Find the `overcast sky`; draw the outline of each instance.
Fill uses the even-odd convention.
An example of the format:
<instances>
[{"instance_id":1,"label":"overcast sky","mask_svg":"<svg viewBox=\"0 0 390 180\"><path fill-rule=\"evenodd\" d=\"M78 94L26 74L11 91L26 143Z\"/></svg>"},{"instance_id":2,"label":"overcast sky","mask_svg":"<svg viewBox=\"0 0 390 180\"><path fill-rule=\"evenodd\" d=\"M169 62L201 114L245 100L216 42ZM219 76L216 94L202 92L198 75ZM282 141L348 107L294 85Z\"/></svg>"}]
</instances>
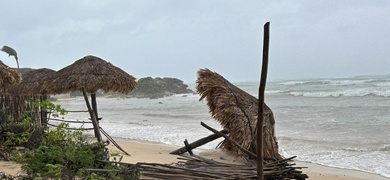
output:
<instances>
[{"instance_id":1,"label":"overcast sky","mask_svg":"<svg viewBox=\"0 0 390 180\"><path fill-rule=\"evenodd\" d=\"M20 67L60 69L87 55L95 55L119 67L138 78L147 76L158 77L173 77L181 79L188 83L195 83L197 71L201 68L208 68L220 74L232 82L243 81L258 81L261 67L263 31L263 25L269 20L271 24L270 51L268 75L268 80L309 78L348 77L359 75L390 75L390 0L282 0L278 1L242 0L136 0L123 1L71 0L64 1L42 0L19 0L17 1L1 1L0 12L0 46L9 45L18 51ZM0 59L9 66L16 67L15 59L0 51Z\"/></svg>"}]
</instances>

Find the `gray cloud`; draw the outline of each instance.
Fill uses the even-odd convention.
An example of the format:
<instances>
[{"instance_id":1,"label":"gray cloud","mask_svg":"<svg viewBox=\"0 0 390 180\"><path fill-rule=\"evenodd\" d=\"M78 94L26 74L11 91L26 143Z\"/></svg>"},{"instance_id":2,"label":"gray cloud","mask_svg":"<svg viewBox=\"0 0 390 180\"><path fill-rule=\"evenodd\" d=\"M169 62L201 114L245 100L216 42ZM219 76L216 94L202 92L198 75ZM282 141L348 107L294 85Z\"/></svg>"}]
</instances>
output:
<instances>
[{"instance_id":1,"label":"gray cloud","mask_svg":"<svg viewBox=\"0 0 390 180\"><path fill-rule=\"evenodd\" d=\"M390 65L387 49L390 45L389 31L390 23L387 19L390 14L390 2L384 0L362 1L311 1L307 0L293 1L246 1L218 0L182 1L178 0L156 1L149 0L123 1L114 0L102 2L87 0L55 1L44 0L30 1L9 1L0 11L1 17L5 17L0 22L0 45L10 45L18 51L21 66L34 68L47 67L57 70L70 64L82 57L90 54L98 56L111 62L136 77L151 76L168 76L180 78L191 84L196 80L196 71L200 68L209 68L223 75L233 81L257 81L260 71L263 32L262 27L265 22L271 21L271 40L269 74L269 79L280 79L322 77L340 77L367 74L390 74L387 69ZM0 57L6 64L13 66L14 60L1 53Z\"/></svg>"}]
</instances>

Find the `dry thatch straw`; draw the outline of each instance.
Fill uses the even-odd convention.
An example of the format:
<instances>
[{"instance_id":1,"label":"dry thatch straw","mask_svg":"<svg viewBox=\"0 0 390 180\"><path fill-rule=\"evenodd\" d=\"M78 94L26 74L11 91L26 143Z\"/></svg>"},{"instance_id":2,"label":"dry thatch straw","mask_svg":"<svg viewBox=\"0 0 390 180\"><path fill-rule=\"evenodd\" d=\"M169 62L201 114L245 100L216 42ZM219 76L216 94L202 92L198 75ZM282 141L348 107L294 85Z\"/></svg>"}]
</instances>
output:
<instances>
[{"instance_id":1,"label":"dry thatch straw","mask_svg":"<svg viewBox=\"0 0 390 180\"><path fill-rule=\"evenodd\" d=\"M21 70L22 74L23 79L19 84L15 85L12 86L8 88L8 93L22 95L44 95L48 94L47 90L50 85L48 84L48 80L54 75L56 71L50 69L44 68L40 68L42 69L23 69Z\"/></svg>"},{"instance_id":2,"label":"dry thatch straw","mask_svg":"<svg viewBox=\"0 0 390 180\"><path fill-rule=\"evenodd\" d=\"M106 61L94 56L86 56L81 59L76 61L72 64L56 72L54 78L50 81L51 87L48 87L48 92L51 92L53 94L57 94L78 91L85 87L86 92L95 93L99 90L103 90L104 92L113 91L122 93L127 94L131 92L136 86L136 79L121 69L117 67Z\"/></svg>"},{"instance_id":3,"label":"dry thatch straw","mask_svg":"<svg viewBox=\"0 0 390 180\"><path fill-rule=\"evenodd\" d=\"M0 91L1 93L5 93L3 89L11 85L17 84L21 82L22 78L22 76L16 70L12 69L11 69L0 60Z\"/></svg>"},{"instance_id":4,"label":"dry thatch straw","mask_svg":"<svg viewBox=\"0 0 390 180\"><path fill-rule=\"evenodd\" d=\"M200 69L198 72L197 87L197 91L201 96L200 100L206 99L209 110L213 118L220 122L224 129L229 132L229 137L246 149L252 153L257 154L256 148L257 144L256 140L257 134L256 128L258 112L258 99L233 85L220 75L207 69ZM274 160L278 160L282 159L281 155L278 152L278 146L274 132L274 125L275 123L272 111L266 104L264 107L264 140L264 159ZM221 145L221 147L232 151L240 155L245 155L236 147L228 141L224 141Z\"/></svg>"}]
</instances>

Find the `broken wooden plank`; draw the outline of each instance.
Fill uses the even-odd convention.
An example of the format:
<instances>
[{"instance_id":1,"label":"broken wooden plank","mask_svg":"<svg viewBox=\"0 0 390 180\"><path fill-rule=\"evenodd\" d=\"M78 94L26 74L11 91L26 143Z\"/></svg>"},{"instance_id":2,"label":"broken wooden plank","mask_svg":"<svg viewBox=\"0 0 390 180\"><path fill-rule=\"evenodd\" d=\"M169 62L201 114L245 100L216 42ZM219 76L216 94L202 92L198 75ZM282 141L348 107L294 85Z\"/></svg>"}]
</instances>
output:
<instances>
[{"instance_id":1,"label":"broken wooden plank","mask_svg":"<svg viewBox=\"0 0 390 180\"><path fill-rule=\"evenodd\" d=\"M192 143L188 144L188 146L191 150L208 143L212 141L221 137L221 135L219 134L214 133L214 134L208 136L200 139ZM170 152L170 154L180 155L186 152L187 152L187 148L185 146L183 147L178 149L174 151ZM228 132L225 130L218 131L223 134L227 134Z\"/></svg>"}]
</instances>

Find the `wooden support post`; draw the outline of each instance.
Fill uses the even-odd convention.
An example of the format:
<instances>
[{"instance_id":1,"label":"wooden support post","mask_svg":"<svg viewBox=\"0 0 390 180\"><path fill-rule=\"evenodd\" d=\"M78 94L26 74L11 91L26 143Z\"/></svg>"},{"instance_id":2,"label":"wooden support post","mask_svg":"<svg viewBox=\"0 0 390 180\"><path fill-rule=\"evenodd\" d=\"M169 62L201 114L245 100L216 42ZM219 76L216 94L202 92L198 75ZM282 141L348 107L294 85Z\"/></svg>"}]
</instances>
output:
<instances>
[{"instance_id":1,"label":"wooden support post","mask_svg":"<svg viewBox=\"0 0 390 180\"><path fill-rule=\"evenodd\" d=\"M257 132L257 179L260 180L264 180L263 157L263 122L264 100L264 95L267 76L268 60L269 44L269 40L270 22L267 22L264 26L264 30L263 51L263 56L261 74L260 84L259 91L258 111Z\"/></svg>"},{"instance_id":2,"label":"wooden support post","mask_svg":"<svg viewBox=\"0 0 390 180\"><path fill-rule=\"evenodd\" d=\"M93 109L97 120L99 120L97 107L96 94L97 93L91 93L91 99L92 109Z\"/></svg>"},{"instance_id":3,"label":"wooden support post","mask_svg":"<svg viewBox=\"0 0 390 180\"><path fill-rule=\"evenodd\" d=\"M44 112L41 108L41 123L42 123L41 125L46 128L47 127L48 119L48 114L47 110L45 111ZM42 95L43 96L40 96L41 100L42 101L40 102L45 101L49 98L48 97L47 95Z\"/></svg>"},{"instance_id":4,"label":"wooden support post","mask_svg":"<svg viewBox=\"0 0 390 180\"><path fill-rule=\"evenodd\" d=\"M85 88L82 88L83 95L88 109L88 111L90 115L94 129L95 137L97 138L98 142L101 142L102 140L101 136L100 131L99 125L97 121L96 116L94 113L94 110L92 109L88 99L87 92L86 94Z\"/></svg>"}]
</instances>

